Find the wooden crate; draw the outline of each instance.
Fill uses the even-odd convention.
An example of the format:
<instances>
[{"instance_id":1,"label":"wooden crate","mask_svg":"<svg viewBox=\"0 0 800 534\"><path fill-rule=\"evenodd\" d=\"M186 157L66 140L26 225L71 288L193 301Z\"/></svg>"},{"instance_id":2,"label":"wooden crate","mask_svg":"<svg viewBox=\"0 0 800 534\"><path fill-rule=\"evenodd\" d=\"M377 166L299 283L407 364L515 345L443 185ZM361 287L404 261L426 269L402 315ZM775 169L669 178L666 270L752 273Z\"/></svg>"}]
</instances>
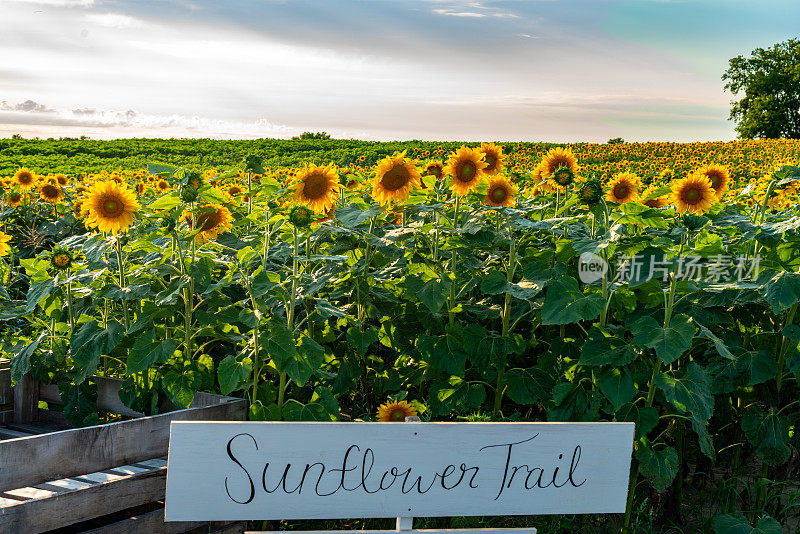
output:
<instances>
[{"instance_id":1,"label":"wooden crate","mask_svg":"<svg viewBox=\"0 0 800 534\"><path fill-rule=\"evenodd\" d=\"M68 428L68 423L60 412L40 409L37 405L41 399L50 405L62 403L56 386L39 383L30 376L23 377L12 389L8 361L0 360L0 534L37 534L57 529L61 532L123 533L193 533L197 532L244 533L244 523L163 522L163 509L170 422L181 420L247 420L247 400L198 392L190 408L146 417L125 407L117 396L122 381L98 377L98 409L130 417L128 420L84 428Z\"/></svg>"}]
</instances>

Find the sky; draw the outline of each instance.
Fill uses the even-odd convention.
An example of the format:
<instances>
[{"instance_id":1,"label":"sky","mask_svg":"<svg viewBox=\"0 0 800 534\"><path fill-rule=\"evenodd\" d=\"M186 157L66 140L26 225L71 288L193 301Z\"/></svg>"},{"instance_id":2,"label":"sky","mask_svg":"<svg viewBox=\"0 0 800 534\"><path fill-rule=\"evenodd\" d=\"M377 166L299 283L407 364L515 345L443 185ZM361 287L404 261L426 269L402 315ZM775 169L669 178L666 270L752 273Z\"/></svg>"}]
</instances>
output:
<instances>
[{"instance_id":1,"label":"sky","mask_svg":"<svg viewBox=\"0 0 800 534\"><path fill-rule=\"evenodd\" d=\"M55 137L86 135L94 139L138 137L247 139L267 137L287 138L305 131L327 131L334 138L594 142L620 137L630 141L701 141L735 139L734 124L728 120L731 96L721 79L730 58L798 36L800 4L797 0L519 0L513 1L395 0L0 0L0 136Z\"/></svg>"}]
</instances>

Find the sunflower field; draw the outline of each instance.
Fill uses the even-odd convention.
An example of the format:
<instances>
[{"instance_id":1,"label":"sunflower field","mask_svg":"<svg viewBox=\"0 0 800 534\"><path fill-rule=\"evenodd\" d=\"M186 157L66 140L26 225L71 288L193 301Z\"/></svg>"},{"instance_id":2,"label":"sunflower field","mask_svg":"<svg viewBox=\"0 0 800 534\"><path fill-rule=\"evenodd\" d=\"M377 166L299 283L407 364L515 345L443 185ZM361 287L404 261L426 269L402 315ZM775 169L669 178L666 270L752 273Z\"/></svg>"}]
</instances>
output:
<instances>
[{"instance_id":1,"label":"sunflower field","mask_svg":"<svg viewBox=\"0 0 800 534\"><path fill-rule=\"evenodd\" d=\"M14 380L28 373L59 386L68 418L77 426L110 422L119 416L97 411L95 375L122 378L121 401L136 411L154 415L168 403L186 407L199 389L247 398L252 420L399 420L416 414L424 421L628 421L637 423L627 512L624 516L540 517L528 521L542 532L752 532L796 532L800 518L800 324L800 141L555 145L531 143L375 143L329 140L276 141L134 140L105 142L0 140L0 357L11 358ZM517 526L525 518L420 519L423 528Z\"/></svg>"}]
</instances>

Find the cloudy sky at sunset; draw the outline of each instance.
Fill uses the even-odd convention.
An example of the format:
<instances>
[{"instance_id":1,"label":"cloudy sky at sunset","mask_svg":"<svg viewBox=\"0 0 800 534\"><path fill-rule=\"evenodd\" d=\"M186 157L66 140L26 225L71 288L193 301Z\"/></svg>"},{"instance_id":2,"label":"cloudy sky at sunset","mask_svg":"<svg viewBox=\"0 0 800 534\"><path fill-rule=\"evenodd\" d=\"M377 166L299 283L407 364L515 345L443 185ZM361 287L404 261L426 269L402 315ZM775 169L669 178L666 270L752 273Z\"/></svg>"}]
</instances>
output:
<instances>
[{"instance_id":1,"label":"cloudy sky at sunset","mask_svg":"<svg viewBox=\"0 0 800 534\"><path fill-rule=\"evenodd\" d=\"M197 137L230 138L287 137L306 131L327 131L335 137L370 139L408 139L602 141L619 136L629 140L705 140L734 138L733 124L727 120L730 95L724 92L721 78L729 58L797 36L800 1L540 0L501 1L391 0L224 0L0 0L0 136L51 137L87 135L100 139L122 137Z\"/></svg>"}]
</instances>

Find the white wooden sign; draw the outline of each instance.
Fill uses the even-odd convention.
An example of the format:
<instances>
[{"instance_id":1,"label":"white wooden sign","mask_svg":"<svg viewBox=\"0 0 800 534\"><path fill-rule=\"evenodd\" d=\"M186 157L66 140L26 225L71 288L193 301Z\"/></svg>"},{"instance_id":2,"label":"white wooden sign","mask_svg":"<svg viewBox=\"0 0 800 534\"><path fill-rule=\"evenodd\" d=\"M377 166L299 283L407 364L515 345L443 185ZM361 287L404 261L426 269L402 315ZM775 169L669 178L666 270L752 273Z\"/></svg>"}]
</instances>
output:
<instances>
[{"instance_id":1,"label":"white wooden sign","mask_svg":"<svg viewBox=\"0 0 800 534\"><path fill-rule=\"evenodd\" d=\"M623 513L625 509L634 431L634 423L372 423L194 422L175 421L171 427L166 495L166 521L189 521L346 518L365 517L531 515L546 514Z\"/></svg>"}]
</instances>

